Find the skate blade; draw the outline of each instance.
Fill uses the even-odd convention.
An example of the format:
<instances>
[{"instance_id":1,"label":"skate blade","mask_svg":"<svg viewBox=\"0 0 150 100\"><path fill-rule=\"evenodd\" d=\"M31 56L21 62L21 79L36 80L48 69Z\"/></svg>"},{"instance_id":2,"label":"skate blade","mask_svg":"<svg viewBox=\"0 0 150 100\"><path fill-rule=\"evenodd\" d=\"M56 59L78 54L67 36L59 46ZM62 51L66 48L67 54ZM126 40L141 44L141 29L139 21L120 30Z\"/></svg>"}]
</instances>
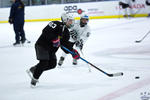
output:
<instances>
[{"instance_id":1,"label":"skate blade","mask_svg":"<svg viewBox=\"0 0 150 100\"><path fill-rule=\"evenodd\" d=\"M32 85L31 83L30 87L33 88L37 87L35 86L37 85Z\"/></svg>"},{"instance_id":2,"label":"skate blade","mask_svg":"<svg viewBox=\"0 0 150 100\"><path fill-rule=\"evenodd\" d=\"M26 70L27 73L30 78L33 79L32 72L31 74L30 70Z\"/></svg>"}]
</instances>

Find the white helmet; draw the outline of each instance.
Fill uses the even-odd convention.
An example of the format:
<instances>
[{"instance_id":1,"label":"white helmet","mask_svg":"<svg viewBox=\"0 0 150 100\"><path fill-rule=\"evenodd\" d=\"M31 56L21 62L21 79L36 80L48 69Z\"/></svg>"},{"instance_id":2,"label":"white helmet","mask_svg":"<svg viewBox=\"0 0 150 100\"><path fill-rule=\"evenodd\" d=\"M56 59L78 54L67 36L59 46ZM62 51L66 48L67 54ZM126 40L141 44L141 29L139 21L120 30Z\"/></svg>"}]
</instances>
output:
<instances>
[{"instance_id":1,"label":"white helmet","mask_svg":"<svg viewBox=\"0 0 150 100\"><path fill-rule=\"evenodd\" d=\"M65 13L62 13L61 18L62 22L65 23L69 20L69 19L74 20L73 16L69 14Z\"/></svg>"},{"instance_id":2,"label":"white helmet","mask_svg":"<svg viewBox=\"0 0 150 100\"><path fill-rule=\"evenodd\" d=\"M65 25L70 19L71 21L72 19L73 23L71 26L68 27L72 27L74 23L74 20L73 16L69 14L65 13L62 13L61 18L62 21Z\"/></svg>"},{"instance_id":3,"label":"white helmet","mask_svg":"<svg viewBox=\"0 0 150 100\"><path fill-rule=\"evenodd\" d=\"M82 15L81 16L81 20L82 18L85 19L89 20L89 16L85 14L84 14Z\"/></svg>"}]
</instances>

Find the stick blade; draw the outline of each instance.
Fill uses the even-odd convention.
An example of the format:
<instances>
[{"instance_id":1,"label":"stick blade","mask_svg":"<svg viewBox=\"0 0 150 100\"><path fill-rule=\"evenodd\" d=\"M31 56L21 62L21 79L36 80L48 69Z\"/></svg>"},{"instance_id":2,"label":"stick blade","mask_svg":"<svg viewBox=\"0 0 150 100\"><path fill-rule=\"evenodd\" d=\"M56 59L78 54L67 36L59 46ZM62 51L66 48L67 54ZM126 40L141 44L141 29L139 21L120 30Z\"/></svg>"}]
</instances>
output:
<instances>
[{"instance_id":1,"label":"stick blade","mask_svg":"<svg viewBox=\"0 0 150 100\"><path fill-rule=\"evenodd\" d=\"M117 72L119 73L109 74L107 75L110 77L114 77L119 76L123 76L123 73L121 72Z\"/></svg>"},{"instance_id":2,"label":"stick blade","mask_svg":"<svg viewBox=\"0 0 150 100\"><path fill-rule=\"evenodd\" d=\"M142 41L138 40L134 42L139 43Z\"/></svg>"}]
</instances>

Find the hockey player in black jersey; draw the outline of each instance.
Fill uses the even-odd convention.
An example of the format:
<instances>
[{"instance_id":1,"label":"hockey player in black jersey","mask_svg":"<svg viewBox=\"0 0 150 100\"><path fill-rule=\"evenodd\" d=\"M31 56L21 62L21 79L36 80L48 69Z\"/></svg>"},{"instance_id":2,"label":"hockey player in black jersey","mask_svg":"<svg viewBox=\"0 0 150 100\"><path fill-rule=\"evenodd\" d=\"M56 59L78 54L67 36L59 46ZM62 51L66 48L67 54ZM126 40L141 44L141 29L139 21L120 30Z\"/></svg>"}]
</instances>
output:
<instances>
[{"instance_id":1,"label":"hockey player in black jersey","mask_svg":"<svg viewBox=\"0 0 150 100\"><path fill-rule=\"evenodd\" d=\"M55 54L61 44L62 45L70 50L74 52L74 54L72 55L74 59L79 59L80 56L78 52L74 49L67 44L69 43L67 43L70 37L69 31L68 28L70 28L73 24L74 20L73 17L68 14L63 13L61 17L62 21L62 22L57 21L53 21L48 24L43 30L41 35L37 41L35 45L36 55L39 62L38 64L30 68L27 72L31 78L31 86L36 86L36 82L37 83L39 78L44 71L49 70L55 68L57 63L56 56Z\"/></svg>"}]
</instances>

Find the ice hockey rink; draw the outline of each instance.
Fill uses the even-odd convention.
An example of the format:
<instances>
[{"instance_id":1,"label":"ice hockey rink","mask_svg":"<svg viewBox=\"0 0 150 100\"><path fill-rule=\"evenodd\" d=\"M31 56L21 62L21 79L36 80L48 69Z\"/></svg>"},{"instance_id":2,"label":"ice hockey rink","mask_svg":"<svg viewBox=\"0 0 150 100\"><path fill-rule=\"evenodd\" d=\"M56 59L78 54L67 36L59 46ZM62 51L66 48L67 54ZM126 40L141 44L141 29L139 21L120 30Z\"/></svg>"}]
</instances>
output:
<instances>
[{"instance_id":1,"label":"ice hockey rink","mask_svg":"<svg viewBox=\"0 0 150 100\"><path fill-rule=\"evenodd\" d=\"M17 47L13 47L12 45L14 41L14 33L12 25L7 23L3 24L0 24L0 84L0 100L149 100L150 98L150 33L141 43L135 43L136 40L140 40L150 29L150 18L129 18L125 19L121 18L122 19L106 19L90 20L89 24L91 28L91 35L90 37L84 46L83 55L81 52L81 56L85 59L101 69L109 73L123 72L125 74L123 76L115 77L109 77L96 69L87 64L84 61L80 60L77 66L72 65L72 59L71 55L68 55L64 63L61 67L58 66L54 69L47 71L40 76L39 82L35 88L30 88L30 79L26 73L26 70L38 63L35 53L34 48L34 44L38 38L41 33L43 28L49 23L47 22L32 22L25 23L25 31L27 39L32 42L23 46ZM60 48L57 53L57 59L58 61L62 52ZM136 75L140 77L139 79L135 79Z\"/></svg>"}]
</instances>

